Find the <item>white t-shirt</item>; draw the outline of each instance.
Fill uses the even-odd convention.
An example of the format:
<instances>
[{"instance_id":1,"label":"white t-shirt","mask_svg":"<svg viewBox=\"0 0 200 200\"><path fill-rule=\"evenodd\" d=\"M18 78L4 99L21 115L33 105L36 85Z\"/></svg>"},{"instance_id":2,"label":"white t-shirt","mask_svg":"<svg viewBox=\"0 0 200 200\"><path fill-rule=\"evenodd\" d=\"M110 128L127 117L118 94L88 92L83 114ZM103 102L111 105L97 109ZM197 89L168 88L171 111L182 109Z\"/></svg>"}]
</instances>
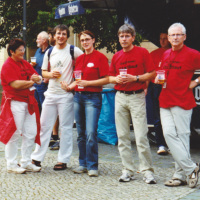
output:
<instances>
[{"instance_id":1,"label":"white t-shirt","mask_svg":"<svg viewBox=\"0 0 200 200\"><path fill-rule=\"evenodd\" d=\"M66 94L66 91L61 88L61 84L59 83L62 81L66 81L69 85L73 80L73 68L72 57L70 54L70 46L68 43L64 49L59 49L55 46L52 51L50 55L50 61L51 71L57 70L55 71L60 71L61 75L61 77L59 78L51 78L49 81L48 88L46 92L45 91L45 95L50 94ZM44 56L42 68L42 70L48 70L48 50L47 50ZM83 53L78 47L74 47L74 59L75 59Z\"/></svg>"}]
</instances>

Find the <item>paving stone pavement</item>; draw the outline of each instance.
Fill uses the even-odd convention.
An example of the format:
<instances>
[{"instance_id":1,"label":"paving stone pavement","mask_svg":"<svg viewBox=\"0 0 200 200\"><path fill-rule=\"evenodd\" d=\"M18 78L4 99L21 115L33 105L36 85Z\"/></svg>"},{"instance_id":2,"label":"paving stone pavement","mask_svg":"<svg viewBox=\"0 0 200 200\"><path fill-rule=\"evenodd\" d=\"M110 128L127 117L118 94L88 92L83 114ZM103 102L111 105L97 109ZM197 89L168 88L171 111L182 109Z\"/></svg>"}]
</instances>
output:
<instances>
[{"instance_id":1,"label":"paving stone pavement","mask_svg":"<svg viewBox=\"0 0 200 200\"><path fill-rule=\"evenodd\" d=\"M157 148L155 146L151 146L153 161L155 172L155 176L158 184L152 185L145 184L142 179L143 178L141 174L137 173L133 181L126 183L122 183L118 182L118 179L121 174L121 170L122 166L117 147L115 146L99 143L99 170L100 174L99 177L90 177L86 174L73 174L72 169L78 166L78 151L76 141L76 129L74 129L74 150L67 170L61 171L54 171L53 167L56 163L57 151L48 151L45 160L42 164L42 171L38 173L14 174L6 172L6 163L4 157L4 145L0 143L0 200L82 200L177 200L181 199L185 200L200 199L200 183L195 189L191 189L187 186L183 186L174 188L166 187L163 183L171 177L173 173L174 167L173 159L171 155L163 156L158 156L156 153ZM195 149L191 150L193 161L199 161L199 150ZM133 150L133 155L135 159L136 166L138 166L138 160L134 138L132 144Z\"/></svg>"}]
</instances>

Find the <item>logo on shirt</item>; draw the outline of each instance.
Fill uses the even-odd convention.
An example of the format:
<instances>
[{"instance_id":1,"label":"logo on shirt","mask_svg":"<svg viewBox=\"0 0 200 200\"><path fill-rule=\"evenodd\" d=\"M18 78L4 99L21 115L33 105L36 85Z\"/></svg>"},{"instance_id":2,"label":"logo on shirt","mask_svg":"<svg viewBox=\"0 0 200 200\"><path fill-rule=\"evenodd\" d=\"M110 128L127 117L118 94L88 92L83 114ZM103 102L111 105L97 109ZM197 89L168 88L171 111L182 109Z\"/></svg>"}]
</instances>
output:
<instances>
[{"instance_id":1,"label":"logo on shirt","mask_svg":"<svg viewBox=\"0 0 200 200\"><path fill-rule=\"evenodd\" d=\"M94 67L94 63L89 63L88 62L87 67Z\"/></svg>"}]
</instances>

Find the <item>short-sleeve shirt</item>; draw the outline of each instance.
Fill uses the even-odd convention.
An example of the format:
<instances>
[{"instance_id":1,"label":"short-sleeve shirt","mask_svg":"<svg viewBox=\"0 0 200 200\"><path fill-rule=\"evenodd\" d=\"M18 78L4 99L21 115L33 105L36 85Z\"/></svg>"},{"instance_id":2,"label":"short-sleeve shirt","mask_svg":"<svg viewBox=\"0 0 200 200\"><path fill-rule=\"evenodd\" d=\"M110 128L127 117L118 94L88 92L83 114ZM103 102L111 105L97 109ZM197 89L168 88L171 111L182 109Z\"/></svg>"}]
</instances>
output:
<instances>
[{"instance_id":1,"label":"short-sleeve shirt","mask_svg":"<svg viewBox=\"0 0 200 200\"><path fill-rule=\"evenodd\" d=\"M78 58L76 62L75 70L81 70L82 72L82 80L88 80L88 81L92 80L96 80L108 75L109 71L108 59L107 59L105 55L99 52L100 51L92 50L94 51L90 54L83 54L80 56ZM97 92L101 92L102 90L102 86L92 86L84 87L83 89L79 89L78 86L76 86L75 91L84 91Z\"/></svg>"},{"instance_id":2,"label":"short-sleeve shirt","mask_svg":"<svg viewBox=\"0 0 200 200\"><path fill-rule=\"evenodd\" d=\"M116 76L120 74L118 69L127 69L127 74L136 75L141 75L151 71L155 70L154 64L152 59L149 53L145 48L134 46L134 48L128 52L123 52L125 51L121 50L114 55L111 62L110 70L109 75L112 76ZM116 84L115 87L116 90L130 91L134 91L147 88L146 87L146 83L144 82L128 82L130 83L122 84Z\"/></svg>"},{"instance_id":3,"label":"short-sleeve shirt","mask_svg":"<svg viewBox=\"0 0 200 200\"><path fill-rule=\"evenodd\" d=\"M61 73L61 77L59 78L53 78L49 79L49 82L47 92L46 90L45 95L50 94L66 94L66 91L61 88L61 86L60 82L62 81L66 81L68 85L69 84L72 83L73 79L73 62L72 57L70 54L70 46L68 43L65 48L61 49L59 49L55 46L52 51L50 57L50 65L51 71L55 70L60 72ZM50 50L47 50L44 56L44 58L42 66L42 70L48 70L48 51ZM74 50L74 59L76 60L83 52L77 47L75 47Z\"/></svg>"},{"instance_id":4,"label":"short-sleeve shirt","mask_svg":"<svg viewBox=\"0 0 200 200\"><path fill-rule=\"evenodd\" d=\"M161 69L160 66L161 59L163 55L166 50L162 48L159 48L155 50L150 53L150 55L151 55L155 66L155 70L160 70Z\"/></svg>"},{"instance_id":5,"label":"short-sleeve shirt","mask_svg":"<svg viewBox=\"0 0 200 200\"><path fill-rule=\"evenodd\" d=\"M196 104L192 89L188 89L193 75L195 70L200 69L200 54L199 52L184 45L182 49L178 51L174 51L171 49L167 50L164 54L162 59L161 66L165 71L166 79L166 88L163 88L159 97L160 107L164 108L168 108L176 106L178 106L186 110L187 110L191 109L196 106Z\"/></svg>"},{"instance_id":6,"label":"short-sleeve shirt","mask_svg":"<svg viewBox=\"0 0 200 200\"><path fill-rule=\"evenodd\" d=\"M20 95L23 96L30 93L29 90L30 89L17 90L10 86L10 83L17 80L30 80L31 76L35 73L36 75L37 73L30 64L25 60L23 60L19 62L14 61L10 56L5 62L2 67L1 72L1 85L2 83L3 90L10 94L20 96Z\"/></svg>"}]
</instances>

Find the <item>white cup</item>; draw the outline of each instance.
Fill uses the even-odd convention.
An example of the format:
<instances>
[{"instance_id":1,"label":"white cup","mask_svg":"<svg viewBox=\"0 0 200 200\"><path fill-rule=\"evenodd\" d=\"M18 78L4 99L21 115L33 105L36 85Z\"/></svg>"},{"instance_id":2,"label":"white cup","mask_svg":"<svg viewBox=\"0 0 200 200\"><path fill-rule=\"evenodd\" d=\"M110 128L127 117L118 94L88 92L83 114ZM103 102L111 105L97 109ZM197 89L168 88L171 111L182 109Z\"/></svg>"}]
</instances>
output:
<instances>
[{"instance_id":1,"label":"white cup","mask_svg":"<svg viewBox=\"0 0 200 200\"><path fill-rule=\"evenodd\" d=\"M119 70L121 77L125 78L127 73L127 69L119 69Z\"/></svg>"}]
</instances>

